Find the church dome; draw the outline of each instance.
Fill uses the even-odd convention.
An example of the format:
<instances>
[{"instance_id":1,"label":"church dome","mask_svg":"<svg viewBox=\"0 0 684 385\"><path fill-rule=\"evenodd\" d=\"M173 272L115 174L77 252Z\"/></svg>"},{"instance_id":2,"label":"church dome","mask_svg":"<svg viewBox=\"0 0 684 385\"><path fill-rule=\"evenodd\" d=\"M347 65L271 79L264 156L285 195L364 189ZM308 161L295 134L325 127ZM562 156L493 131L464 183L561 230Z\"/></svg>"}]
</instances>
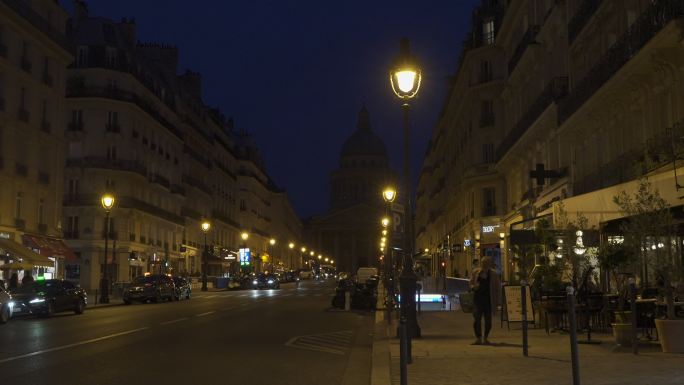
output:
<instances>
[{"instance_id":1,"label":"church dome","mask_svg":"<svg viewBox=\"0 0 684 385\"><path fill-rule=\"evenodd\" d=\"M387 151L384 143L372 130L370 124L369 115L364 105L359 113L357 126L357 130L346 140L342 148L341 157L344 158L359 156L375 156L387 158Z\"/></svg>"}]
</instances>

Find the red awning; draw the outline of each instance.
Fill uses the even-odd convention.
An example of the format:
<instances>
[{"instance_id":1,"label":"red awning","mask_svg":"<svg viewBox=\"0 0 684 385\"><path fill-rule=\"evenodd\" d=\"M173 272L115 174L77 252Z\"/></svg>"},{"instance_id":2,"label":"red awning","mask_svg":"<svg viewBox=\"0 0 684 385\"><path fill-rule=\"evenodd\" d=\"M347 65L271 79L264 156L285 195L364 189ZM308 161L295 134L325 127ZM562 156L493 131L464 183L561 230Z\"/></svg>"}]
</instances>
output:
<instances>
[{"instance_id":1,"label":"red awning","mask_svg":"<svg viewBox=\"0 0 684 385\"><path fill-rule=\"evenodd\" d=\"M63 257L66 263L78 263L78 259L72 250L61 239L44 236L24 234L22 237L23 243L27 246L39 250L41 255L44 255L50 257Z\"/></svg>"}]
</instances>

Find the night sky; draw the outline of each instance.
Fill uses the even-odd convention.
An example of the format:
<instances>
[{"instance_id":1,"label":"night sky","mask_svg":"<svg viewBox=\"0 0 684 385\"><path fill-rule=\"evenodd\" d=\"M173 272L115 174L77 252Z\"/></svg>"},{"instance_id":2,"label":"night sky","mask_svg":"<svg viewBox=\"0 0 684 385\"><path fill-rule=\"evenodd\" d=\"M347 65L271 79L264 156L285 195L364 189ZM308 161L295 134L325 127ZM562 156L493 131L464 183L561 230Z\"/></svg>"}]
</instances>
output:
<instances>
[{"instance_id":1,"label":"night sky","mask_svg":"<svg viewBox=\"0 0 684 385\"><path fill-rule=\"evenodd\" d=\"M326 212L329 194L328 174L337 167L342 143L355 129L358 110L365 103L369 111L373 128L386 143L393 167L400 172L402 161L401 106L391 91L388 79L388 66L398 51L401 36L410 38L412 52L423 65L423 82L419 98L412 105L412 177L416 180L431 131L437 120L448 85L448 77L455 73L462 40L469 29L472 10L478 0L373 1L247 0L242 1L196 0L86 0L91 15L115 19L135 17L140 41L177 45L179 49L179 72L189 69L203 74L205 104L219 107L228 116L234 116L237 129L245 129L255 136L270 175L280 187L285 188L298 213L303 217ZM61 0L62 5L72 14L72 1Z\"/></svg>"}]
</instances>

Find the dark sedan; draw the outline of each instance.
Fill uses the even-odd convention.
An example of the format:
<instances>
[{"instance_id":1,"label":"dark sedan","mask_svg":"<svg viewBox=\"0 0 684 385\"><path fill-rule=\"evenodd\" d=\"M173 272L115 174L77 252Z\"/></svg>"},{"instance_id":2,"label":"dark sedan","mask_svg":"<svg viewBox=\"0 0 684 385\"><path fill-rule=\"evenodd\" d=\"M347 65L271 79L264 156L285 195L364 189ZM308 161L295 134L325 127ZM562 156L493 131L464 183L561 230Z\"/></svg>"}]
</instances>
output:
<instances>
[{"instance_id":1,"label":"dark sedan","mask_svg":"<svg viewBox=\"0 0 684 385\"><path fill-rule=\"evenodd\" d=\"M50 316L57 312L68 311L73 311L77 314L82 314L87 304L87 297L86 292L69 281L57 279L49 279L26 283L12 291L12 299L14 303L13 315L28 314L33 314L46 316Z\"/></svg>"},{"instance_id":2,"label":"dark sedan","mask_svg":"<svg viewBox=\"0 0 684 385\"><path fill-rule=\"evenodd\" d=\"M252 283L252 289L280 289L280 283L278 279L275 275L269 274L264 274L262 273L253 278Z\"/></svg>"},{"instance_id":3,"label":"dark sedan","mask_svg":"<svg viewBox=\"0 0 684 385\"><path fill-rule=\"evenodd\" d=\"M185 299L190 299L191 293L192 291L190 282L184 278L180 277L173 277L174 282L176 291L176 300Z\"/></svg>"},{"instance_id":4,"label":"dark sedan","mask_svg":"<svg viewBox=\"0 0 684 385\"><path fill-rule=\"evenodd\" d=\"M151 301L156 302L160 302L165 299L172 300L176 298L176 291L174 283L171 277L161 274L155 274L144 276L136 277L127 289L123 292L123 300L126 305L130 304L134 301L146 302Z\"/></svg>"}]
</instances>

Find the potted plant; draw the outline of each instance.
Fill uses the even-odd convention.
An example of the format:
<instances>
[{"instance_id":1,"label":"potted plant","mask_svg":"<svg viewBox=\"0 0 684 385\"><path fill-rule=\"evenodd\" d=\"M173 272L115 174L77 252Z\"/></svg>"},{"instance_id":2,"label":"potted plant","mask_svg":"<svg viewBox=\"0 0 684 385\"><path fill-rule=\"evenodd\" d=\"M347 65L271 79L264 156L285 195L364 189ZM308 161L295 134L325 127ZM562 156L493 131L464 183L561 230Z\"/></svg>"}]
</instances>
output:
<instances>
[{"instance_id":1,"label":"potted plant","mask_svg":"<svg viewBox=\"0 0 684 385\"><path fill-rule=\"evenodd\" d=\"M614 282L616 291L618 295L617 308L614 312L613 316L615 322L611 323L614 337L617 344L623 346L631 346L631 337L633 332L631 318L631 311L625 311L626 300L629 295L628 274L624 274L622 270L630 266L634 259L633 255L625 245L616 243L606 243L600 248L597 256L601 270L605 273L607 280L605 289L610 290L610 284Z\"/></svg>"},{"instance_id":2,"label":"potted plant","mask_svg":"<svg viewBox=\"0 0 684 385\"><path fill-rule=\"evenodd\" d=\"M677 319L675 312L673 283L682 277L682 267L676 260L674 253L676 246L673 242L673 233L672 216L668 202L660 196L658 190L654 190L646 177L639 178L637 191L632 195L628 194L624 191L614 197L613 201L626 216L626 220L621 227L625 235L625 242L630 244L632 250L636 253L643 276L643 280L647 285L650 275L654 276L661 295L666 305L667 310L664 318L655 320L656 327L663 352L676 353L684 353L684 319Z\"/></svg>"}]
</instances>

